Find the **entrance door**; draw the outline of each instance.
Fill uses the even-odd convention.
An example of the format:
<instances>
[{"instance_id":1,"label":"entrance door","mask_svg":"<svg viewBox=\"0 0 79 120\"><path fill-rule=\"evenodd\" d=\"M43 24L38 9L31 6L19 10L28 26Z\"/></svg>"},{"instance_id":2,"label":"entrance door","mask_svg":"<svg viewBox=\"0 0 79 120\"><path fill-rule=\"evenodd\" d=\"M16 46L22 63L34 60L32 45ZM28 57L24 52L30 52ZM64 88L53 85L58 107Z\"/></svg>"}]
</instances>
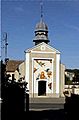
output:
<instances>
[{"instance_id":1,"label":"entrance door","mask_svg":"<svg viewBox=\"0 0 79 120\"><path fill-rule=\"evenodd\" d=\"M38 96L45 96L46 94L46 81L38 81Z\"/></svg>"}]
</instances>

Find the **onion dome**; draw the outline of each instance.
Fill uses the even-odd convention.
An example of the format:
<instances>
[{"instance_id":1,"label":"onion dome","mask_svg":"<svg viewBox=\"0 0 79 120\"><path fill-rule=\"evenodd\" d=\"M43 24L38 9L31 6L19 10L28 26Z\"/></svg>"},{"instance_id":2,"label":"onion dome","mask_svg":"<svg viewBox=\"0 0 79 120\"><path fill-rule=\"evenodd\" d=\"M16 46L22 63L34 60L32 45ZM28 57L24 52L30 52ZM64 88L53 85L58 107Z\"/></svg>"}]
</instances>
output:
<instances>
[{"instance_id":1,"label":"onion dome","mask_svg":"<svg viewBox=\"0 0 79 120\"><path fill-rule=\"evenodd\" d=\"M38 30L43 31L48 31L48 28L46 24L41 20L40 22L36 24L35 31L40 31Z\"/></svg>"},{"instance_id":2,"label":"onion dome","mask_svg":"<svg viewBox=\"0 0 79 120\"><path fill-rule=\"evenodd\" d=\"M33 41L34 43L35 41L35 45L40 44L38 43L45 42L47 45L49 41L48 36L48 28L46 24L44 23L42 19L41 19L39 23L36 24L35 31L35 37Z\"/></svg>"}]
</instances>

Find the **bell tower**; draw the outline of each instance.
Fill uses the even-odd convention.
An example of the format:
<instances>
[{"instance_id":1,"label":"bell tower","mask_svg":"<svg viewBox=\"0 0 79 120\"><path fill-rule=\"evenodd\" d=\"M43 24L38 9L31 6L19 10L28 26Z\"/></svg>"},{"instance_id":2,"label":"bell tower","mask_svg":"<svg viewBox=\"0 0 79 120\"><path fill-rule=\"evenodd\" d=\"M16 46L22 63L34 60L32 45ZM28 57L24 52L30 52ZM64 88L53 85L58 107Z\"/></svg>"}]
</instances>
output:
<instances>
[{"instance_id":1,"label":"bell tower","mask_svg":"<svg viewBox=\"0 0 79 120\"><path fill-rule=\"evenodd\" d=\"M45 42L47 44L50 42L48 38L48 28L44 21L43 20L43 4L41 2L41 17L40 22L36 24L35 31L35 37L33 41L34 43L35 41L35 45L40 44L38 43Z\"/></svg>"}]
</instances>

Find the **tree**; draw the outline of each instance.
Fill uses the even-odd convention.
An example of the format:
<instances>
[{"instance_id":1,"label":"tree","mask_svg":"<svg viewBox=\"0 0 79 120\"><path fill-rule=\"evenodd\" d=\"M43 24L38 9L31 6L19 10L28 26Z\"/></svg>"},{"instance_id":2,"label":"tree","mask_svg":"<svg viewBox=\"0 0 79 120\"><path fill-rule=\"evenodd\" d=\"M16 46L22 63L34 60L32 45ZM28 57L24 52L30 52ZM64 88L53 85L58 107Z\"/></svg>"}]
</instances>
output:
<instances>
[{"instance_id":1,"label":"tree","mask_svg":"<svg viewBox=\"0 0 79 120\"><path fill-rule=\"evenodd\" d=\"M69 76L68 78L65 74L65 85L71 85L72 83L72 82L69 78Z\"/></svg>"},{"instance_id":2,"label":"tree","mask_svg":"<svg viewBox=\"0 0 79 120\"><path fill-rule=\"evenodd\" d=\"M67 76L65 76L65 84L72 84L72 82L79 82L79 69L67 69L64 71L69 72L74 74L73 80L71 82Z\"/></svg>"},{"instance_id":3,"label":"tree","mask_svg":"<svg viewBox=\"0 0 79 120\"><path fill-rule=\"evenodd\" d=\"M73 82L79 82L79 70L77 69L75 69L74 72L75 75L74 76Z\"/></svg>"}]
</instances>

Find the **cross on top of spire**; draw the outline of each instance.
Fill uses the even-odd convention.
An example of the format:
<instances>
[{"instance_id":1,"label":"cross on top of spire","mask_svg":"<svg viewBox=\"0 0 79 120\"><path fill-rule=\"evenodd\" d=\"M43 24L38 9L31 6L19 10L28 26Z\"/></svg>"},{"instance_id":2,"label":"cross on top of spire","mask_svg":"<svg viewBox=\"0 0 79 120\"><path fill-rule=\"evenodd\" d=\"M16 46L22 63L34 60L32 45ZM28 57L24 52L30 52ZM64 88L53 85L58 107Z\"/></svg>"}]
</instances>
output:
<instances>
[{"instance_id":1,"label":"cross on top of spire","mask_svg":"<svg viewBox=\"0 0 79 120\"><path fill-rule=\"evenodd\" d=\"M41 20L43 20L43 1L40 2L41 12Z\"/></svg>"}]
</instances>

